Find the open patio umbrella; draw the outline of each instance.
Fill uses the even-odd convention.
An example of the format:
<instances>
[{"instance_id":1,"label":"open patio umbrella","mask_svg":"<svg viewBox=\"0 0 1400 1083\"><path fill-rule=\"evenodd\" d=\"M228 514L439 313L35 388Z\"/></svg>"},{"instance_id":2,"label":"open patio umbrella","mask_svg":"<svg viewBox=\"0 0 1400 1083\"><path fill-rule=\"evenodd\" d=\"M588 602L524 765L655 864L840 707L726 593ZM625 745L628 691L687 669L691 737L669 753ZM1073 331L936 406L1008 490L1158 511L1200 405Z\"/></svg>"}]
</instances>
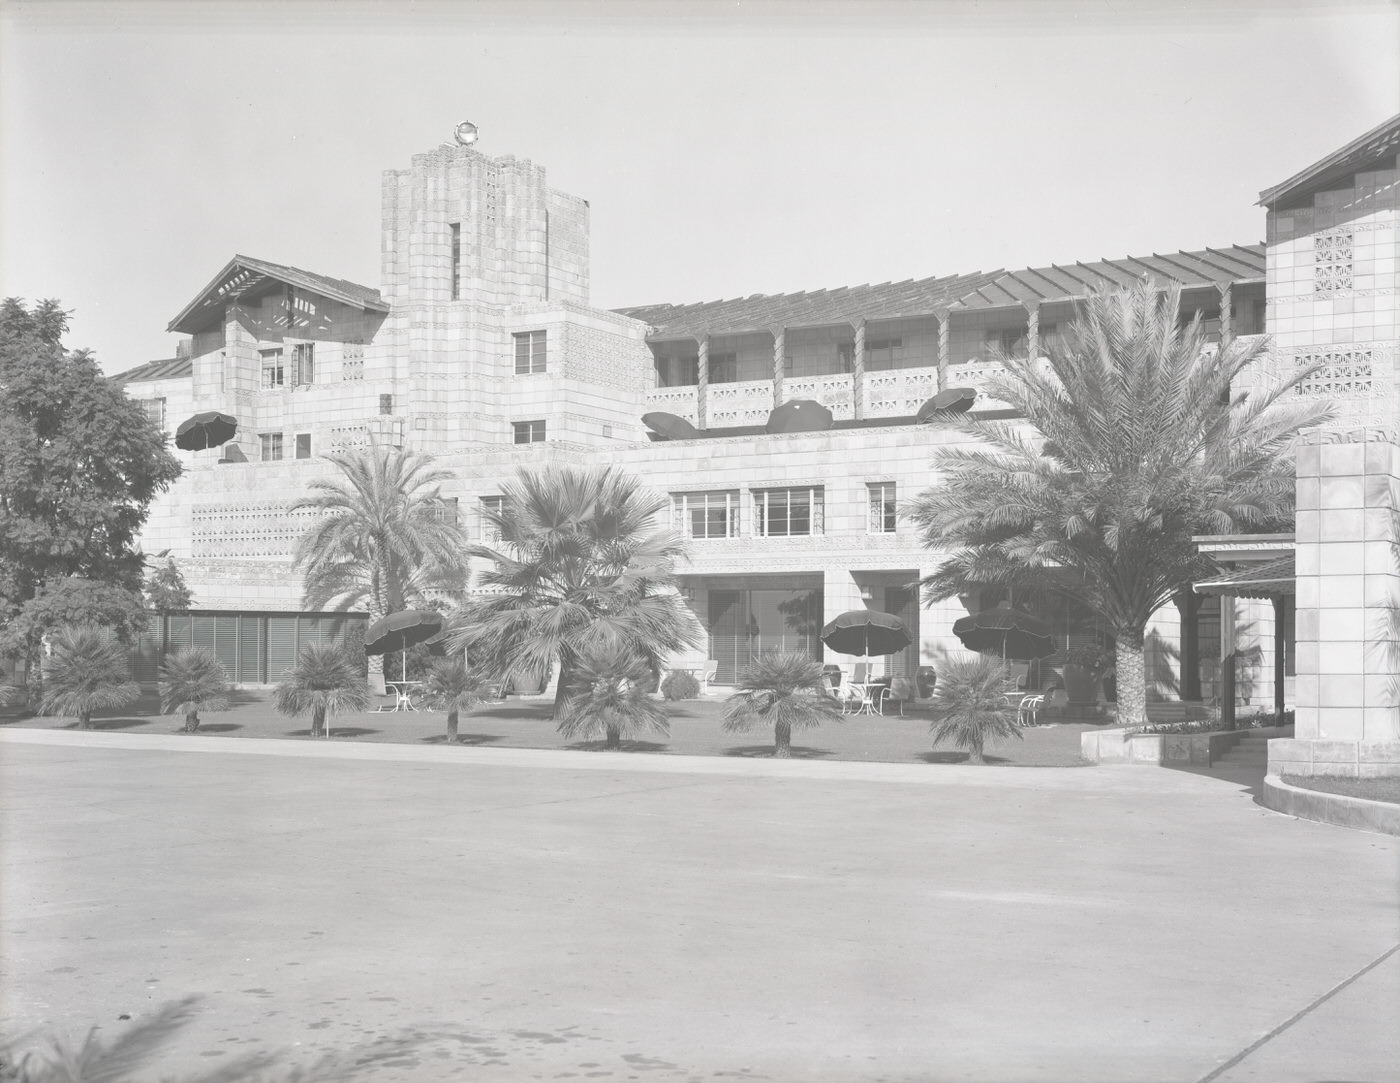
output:
<instances>
[{"instance_id":1,"label":"open patio umbrella","mask_svg":"<svg viewBox=\"0 0 1400 1083\"><path fill-rule=\"evenodd\" d=\"M650 412L642 415L641 421L660 439L695 439L699 435L695 427L687 420L676 415L664 412Z\"/></svg>"},{"instance_id":2,"label":"open patio umbrella","mask_svg":"<svg viewBox=\"0 0 1400 1083\"><path fill-rule=\"evenodd\" d=\"M787 433L809 431L823 431L831 428L833 421L832 413L820 403L809 399L795 399L784 403L770 412L765 427L767 433Z\"/></svg>"},{"instance_id":3,"label":"open patio umbrella","mask_svg":"<svg viewBox=\"0 0 1400 1083\"><path fill-rule=\"evenodd\" d=\"M406 651L408 646L431 641L443 634L444 624L442 614L432 611L406 610L383 617L371 625L366 634L365 651L366 655L383 655L394 649L402 650L402 679L406 681Z\"/></svg>"},{"instance_id":4,"label":"open patio umbrella","mask_svg":"<svg viewBox=\"0 0 1400 1083\"><path fill-rule=\"evenodd\" d=\"M879 656L892 654L910 644L913 638L904 622L894 614L873 610L859 609L842 613L822 628L821 638L829 648L839 653L858 656Z\"/></svg>"},{"instance_id":5,"label":"open patio umbrella","mask_svg":"<svg viewBox=\"0 0 1400 1083\"><path fill-rule=\"evenodd\" d=\"M924 403L916 413L916 423L927 423L939 416L966 412L975 400L977 393L973 388L950 388L939 392Z\"/></svg>"},{"instance_id":6,"label":"open patio umbrella","mask_svg":"<svg viewBox=\"0 0 1400 1083\"><path fill-rule=\"evenodd\" d=\"M1000 653L1002 659L1032 660L1047 657L1055 652L1052 627L1034 615L1013 608L1005 601L994 608L964 617L954 623L952 631L968 649L980 653Z\"/></svg>"},{"instance_id":7,"label":"open patio umbrella","mask_svg":"<svg viewBox=\"0 0 1400 1083\"><path fill-rule=\"evenodd\" d=\"M218 411L209 411L196 414L179 425L176 431L175 444L180 449L193 451L202 450L222 445L236 434L238 426L236 418Z\"/></svg>"}]
</instances>

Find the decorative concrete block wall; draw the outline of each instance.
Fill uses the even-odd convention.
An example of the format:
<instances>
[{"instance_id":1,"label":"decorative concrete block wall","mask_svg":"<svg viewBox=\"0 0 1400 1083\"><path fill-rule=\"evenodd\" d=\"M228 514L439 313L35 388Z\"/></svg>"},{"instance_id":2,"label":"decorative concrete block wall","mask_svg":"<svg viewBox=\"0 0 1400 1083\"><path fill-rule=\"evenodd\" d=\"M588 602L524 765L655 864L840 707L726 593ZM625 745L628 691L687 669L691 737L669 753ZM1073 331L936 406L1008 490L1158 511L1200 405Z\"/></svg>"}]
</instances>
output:
<instances>
[{"instance_id":1,"label":"decorative concrete block wall","mask_svg":"<svg viewBox=\"0 0 1400 1083\"><path fill-rule=\"evenodd\" d=\"M1395 613L1400 604L1400 543L1396 519L1400 505L1400 437L1395 428L1366 428L1343 431L1317 430L1304 435L1297 448L1297 713L1294 739L1270 741L1270 772L1301 775L1400 776L1400 630Z\"/></svg>"}]
</instances>

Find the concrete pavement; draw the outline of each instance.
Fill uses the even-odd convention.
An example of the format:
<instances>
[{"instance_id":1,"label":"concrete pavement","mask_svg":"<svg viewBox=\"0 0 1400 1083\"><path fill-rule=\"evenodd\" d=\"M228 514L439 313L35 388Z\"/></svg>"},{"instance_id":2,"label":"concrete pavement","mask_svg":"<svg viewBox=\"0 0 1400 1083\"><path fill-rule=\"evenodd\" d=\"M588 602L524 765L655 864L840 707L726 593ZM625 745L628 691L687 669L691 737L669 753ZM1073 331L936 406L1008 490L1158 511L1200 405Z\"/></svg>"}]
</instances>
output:
<instances>
[{"instance_id":1,"label":"concrete pavement","mask_svg":"<svg viewBox=\"0 0 1400 1083\"><path fill-rule=\"evenodd\" d=\"M48 1021L77 1032L194 992L206 996L200 1015L174 1046L173 1068L211 1067L247 1048L288 1048L296 1061L387 1033L418 1032L415 1049L373 1068L381 1080L639 1079L912 1080L1397 1080L1400 959L1400 840L1287 818L1260 808L1241 785L1204 774L1137 768L1058 770L679 757L9 730L0 732L0 1011L7 1033Z\"/></svg>"}]
</instances>

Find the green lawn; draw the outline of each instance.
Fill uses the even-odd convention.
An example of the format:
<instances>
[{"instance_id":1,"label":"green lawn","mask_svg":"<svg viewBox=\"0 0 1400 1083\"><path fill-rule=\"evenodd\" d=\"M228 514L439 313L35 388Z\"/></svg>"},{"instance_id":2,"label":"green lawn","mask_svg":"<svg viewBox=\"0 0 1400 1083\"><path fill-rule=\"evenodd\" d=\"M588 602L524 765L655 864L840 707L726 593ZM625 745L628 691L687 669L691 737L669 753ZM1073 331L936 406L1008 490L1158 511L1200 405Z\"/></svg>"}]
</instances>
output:
<instances>
[{"instance_id":1,"label":"green lawn","mask_svg":"<svg viewBox=\"0 0 1400 1083\"><path fill-rule=\"evenodd\" d=\"M1400 803L1400 778L1350 779L1352 778L1283 776L1283 781L1295 787L1353 797L1396 803Z\"/></svg>"},{"instance_id":2,"label":"green lawn","mask_svg":"<svg viewBox=\"0 0 1400 1083\"><path fill-rule=\"evenodd\" d=\"M946 748L933 749L928 731L929 711L913 706L905 716L848 716L841 723L793 733L793 757L858 761L964 763L965 753ZM671 721L669 738L654 736L623 744L626 751L659 754L714 756L765 756L771 753L772 737L759 730L731 735L721 730L722 695L666 705ZM550 700L514 700L489 704L459 719L462 743L498 747L599 749L599 742L565 742L550 719ZM275 712L269 691L239 692L230 711L201 714L201 733L238 737L309 739L309 718L288 718ZM410 743L444 743L446 718L442 712L400 713L367 712L336 716L330 721L334 740ZM1025 730L1023 740L998 743L986 750L989 765L1056 767L1081 766L1079 733L1091 726L1078 723L1041 726ZM180 731L183 720L160 714L154 693L149 689L133 708L99 713L93 727L111 731L174 733ZM3 724L47 728L74 728L73 719L35 717L19 720L7 715Z\"/></svg>"}]
</instances>

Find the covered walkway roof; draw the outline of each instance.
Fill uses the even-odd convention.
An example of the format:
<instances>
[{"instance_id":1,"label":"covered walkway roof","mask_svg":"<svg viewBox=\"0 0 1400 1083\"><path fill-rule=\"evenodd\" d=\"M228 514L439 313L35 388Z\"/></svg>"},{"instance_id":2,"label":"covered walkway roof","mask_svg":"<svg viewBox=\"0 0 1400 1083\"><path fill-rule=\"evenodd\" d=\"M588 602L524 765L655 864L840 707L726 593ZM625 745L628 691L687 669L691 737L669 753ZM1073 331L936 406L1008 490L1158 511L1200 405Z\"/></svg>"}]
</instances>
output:
<instances>
[{"instance_id":1,"label":"covered walkway roof","mask_svg":"<svg viewBox=\"0 0 1400 1083\"><path fill-rule=\"evenodd\" d=\"M1295 557L1291 554L1265 563L1243 567L1216 578L1195 584L1193 589L1199 594L1240 596L1258 598L1265 598L1278 595L1292 595L1296 593Z\"/></svg>"}]
</instances>

